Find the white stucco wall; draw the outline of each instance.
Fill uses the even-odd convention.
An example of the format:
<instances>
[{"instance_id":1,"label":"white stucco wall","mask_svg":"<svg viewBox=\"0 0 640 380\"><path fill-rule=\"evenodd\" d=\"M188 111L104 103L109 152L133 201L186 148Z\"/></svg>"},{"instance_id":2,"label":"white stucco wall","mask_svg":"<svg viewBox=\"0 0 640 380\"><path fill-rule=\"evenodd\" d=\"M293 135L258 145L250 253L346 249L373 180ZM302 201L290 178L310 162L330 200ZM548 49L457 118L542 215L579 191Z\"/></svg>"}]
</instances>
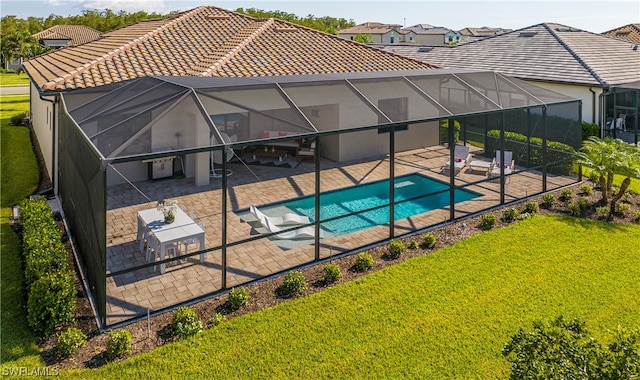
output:
<instances>
[{"instance_id":1,"label":"white stucco wall","mask_svg":"<svg viewBox=\"0 0 640 380\"><path fill-rule=\"evenodd\" d=\"M53 141L54 135L54 105L50 102L45 101L41 99L35 86L31 83L30 90L30 103L31 119L36 137L50 178L54 180L54 145ZM45 99L55 100L55 96L50 96ZM55 120L58 121L59 119L56 114ZM56 104L55 107L58 108L60 104Z\"/></svg>"},{"instance_id":2,"label":"white stucco wall","mask_svg":"<svg viewBox=\"0 0 640 380\"><path fill-rule=\"evenodd\" d=\"M592 87L566 84L562 84L534 81L527 81L531 84L557 92L573 98L580 99L582 102L582 120L586 122L599 124L601 117L602 110L600 108L599 96L603 93L603 88L599 87ZM595 97L589 89L591 88L595 93ZM595 106L595 118L594 120L593 111Z\"/></svg>"}]
</instances>

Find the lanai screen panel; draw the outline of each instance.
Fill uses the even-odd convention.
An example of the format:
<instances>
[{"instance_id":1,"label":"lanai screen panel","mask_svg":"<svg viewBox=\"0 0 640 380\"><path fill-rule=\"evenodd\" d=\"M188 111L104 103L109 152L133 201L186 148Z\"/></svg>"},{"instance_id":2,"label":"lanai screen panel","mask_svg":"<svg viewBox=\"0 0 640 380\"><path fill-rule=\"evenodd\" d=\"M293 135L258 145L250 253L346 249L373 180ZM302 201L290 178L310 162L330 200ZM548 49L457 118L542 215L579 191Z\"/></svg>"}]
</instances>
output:
<instances>
[{"instance_id":1,"label":"lanai screen panel","mask_svg":"<svg viewBox=\"0 0 640 380\"><path fill-rule=\"evenodd\" d=\"M268 86L251 86L238 89L234 88L220 89L203 89L198 91L198 96L212 121L224 133L240 141L254 140L264 138L275 138L307 133L312 133L316 130L290 100L274 85Z\"/></svg>"},{"instance_id":2,"label":"lanai screen panel","mask_svg":"<svg viewBox=\"0 0 640 380\"><path fill-rule=\"evenodd\" d=\"M468 84L451 75L431 75L419 77L408 77L409 80L430 96L452 114L465 114L490 111L500 109L499 105L484 96Z\"/></svg>"},{"instance_id":3,"label":"lanai screen panel","mask_svg":"<svg viewBox=\"0 0 640 380\"><path fill-rule=\"evenodd\" d=\"M331 81L327 82L311 82L295 84L283 84L282 89L319 131L327 131L373 125L377 124L379 119L382 115L374 108L359 96L356 91L344 81Z\"/></svg>"},{"instance_id":4,"label":"lanai screen panel","mask_svg":"<svg viewBox=\"0 0 640 380\"><path fill-rule=\"evenodd\" d=\"M350 80L350 83L387 117L393 122L399 122L411 120L418 120L434 118L450 115L447 111L434 101L425 93L410 82L402 78L384 78L382 79Z\"/></svg>"}]
</instances>

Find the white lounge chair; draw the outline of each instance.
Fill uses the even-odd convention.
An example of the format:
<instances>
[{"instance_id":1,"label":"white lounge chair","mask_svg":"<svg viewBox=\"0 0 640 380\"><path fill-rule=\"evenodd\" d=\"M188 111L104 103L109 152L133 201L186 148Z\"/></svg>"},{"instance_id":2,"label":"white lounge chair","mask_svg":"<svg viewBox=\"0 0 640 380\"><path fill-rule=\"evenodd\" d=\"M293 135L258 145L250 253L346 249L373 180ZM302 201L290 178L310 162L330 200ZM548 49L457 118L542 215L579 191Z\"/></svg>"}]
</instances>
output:
<instances>
[{"instance_id":1,"label":"white lounge chair","mask_svg":"<svg viewBox=\"0 0 640 380\"><path fill-rule=\"evenodd\" d=\"M470 147L468 146L455 145L454 150L454 166L456 174L465 168L469 161L470 157ZM442 171L446 171L450 169L451 164L448 160L443 166Z\"/></svg>"},{"instance_id":2,"label":"white lounge chair","mask_svg":"<svg viewBox=\"0 0 640 380\"><path fill-rule=\"evenodd\" d=\"M282 229L270 223L271 222L267 219L264 220L264 225L267 230L272 233L276 233L275 238L288 240L301 239L310 239L314 238L315 234L315 226L310 226L302 227L298 229L290 231L279 233ZM320 238L324 238L323 230L320 230Z\"/></svg>"},{"instance_id":3,"label":"white lounge chair","mask_svg":"<svg viewBox=\"0 0 640 380\"><path fill-rule=\"evenodd\" d=\"M489 177L500 176L501 170L501 166L504 166L504 174L507 175L512 173L515 169L515 163L513 159L513 153L510 151L504 151L504 165L501 164L500 159L501 154L499 150L496 150L496 158L494 161L495 164L492 166L489 172Z\"/></svg>"},{"instance_id":4,"label":"white lounge chair","mask_svg":"<svg viewBox=\"0 0 640 380\"><path fill-rule=\"evenodd\" d=\"M289 225L306 224L310 223L310 219L308 217L300 215L293 213L286 213L281 216L272 217L266 215L259 210L256 206L251 205L250 210L251 214L259 220L262 224L266 226L265 220L270 222L273 226L284 225Z\"/></svg>"}]
</instances>

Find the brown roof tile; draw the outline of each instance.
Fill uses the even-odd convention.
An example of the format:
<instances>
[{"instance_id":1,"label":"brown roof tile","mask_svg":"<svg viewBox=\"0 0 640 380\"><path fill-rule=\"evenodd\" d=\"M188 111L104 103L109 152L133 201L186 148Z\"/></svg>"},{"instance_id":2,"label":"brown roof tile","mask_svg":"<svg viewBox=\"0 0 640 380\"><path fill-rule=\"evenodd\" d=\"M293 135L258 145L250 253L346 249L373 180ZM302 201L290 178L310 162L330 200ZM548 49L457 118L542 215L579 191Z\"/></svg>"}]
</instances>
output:
<instances>
[{"instance_id":1,"label":"brown roof tile","mask_svg":"<svg viewBox=\"0 0 640 380\"><path fill-rule=\"evenodd\" d=\"M637 44L640 44L640 24L630 24L602 33L602 34L606 36L618 39Z\"/></svg>"},{"instance_id":2,"label":"brown roof tile","mask_svg":"<svg viewBox=\"0 0 640 380\"><path fill-rule=\"evenodd\" d=\"M149 75L238 76L253 76L401 70L428 69L435 66L346 40L328 34L275 19L257 19L211 6L203 6L159 20L144 21L102 35L101 39L79 46L65 48L27 60L23 65L35 84L43 91L56 91L98 86Z\"/></svg>"},{"instance_id":3,"label":"brown roof tile","mask_svg":"<svg viewBox=\"0 0 640 380\"><path fill-rule=\"evenodd\" d=\"M33 35L34 38L40 41L47 40L70 40L69 46L73 46L83 44L97 39L102 35L99 31L83 25L56 25Z\"/></svg>"}]
</instances>

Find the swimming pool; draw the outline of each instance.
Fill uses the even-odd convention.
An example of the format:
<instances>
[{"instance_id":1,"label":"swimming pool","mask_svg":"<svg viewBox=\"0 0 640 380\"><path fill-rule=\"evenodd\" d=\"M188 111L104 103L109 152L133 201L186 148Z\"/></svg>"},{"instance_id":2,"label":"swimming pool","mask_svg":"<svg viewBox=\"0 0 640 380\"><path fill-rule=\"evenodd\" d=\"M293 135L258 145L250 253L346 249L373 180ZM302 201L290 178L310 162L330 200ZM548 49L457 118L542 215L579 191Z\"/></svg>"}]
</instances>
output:
<instances>
[{"instance_id":1,"label":"swimming pool","mask_svg":"<svg viewBox=\"0 0 640 380\"><path fill-rule=\"evenodd\" d=\"M394 196L396 203L408 199L412 200L404 202L395 205L395 221L444 207L449 205L449 184L418 174L410 174L396 177L394 187ZM389 180L379 181L323 193L320 196L320 219L325 220L384 205L389 202ZM387 206L330 221L321 223L323 229L327 229L336 235L347 234L389 222L389 207ZM306 215L313 219L315 218L315 199L313 195L278 204L302 215ZM464 189L455 189L455 203L471 200L481 195ZM426 196L416 199L412 199L421 195Z\"/></svg>"}]
</instances>

